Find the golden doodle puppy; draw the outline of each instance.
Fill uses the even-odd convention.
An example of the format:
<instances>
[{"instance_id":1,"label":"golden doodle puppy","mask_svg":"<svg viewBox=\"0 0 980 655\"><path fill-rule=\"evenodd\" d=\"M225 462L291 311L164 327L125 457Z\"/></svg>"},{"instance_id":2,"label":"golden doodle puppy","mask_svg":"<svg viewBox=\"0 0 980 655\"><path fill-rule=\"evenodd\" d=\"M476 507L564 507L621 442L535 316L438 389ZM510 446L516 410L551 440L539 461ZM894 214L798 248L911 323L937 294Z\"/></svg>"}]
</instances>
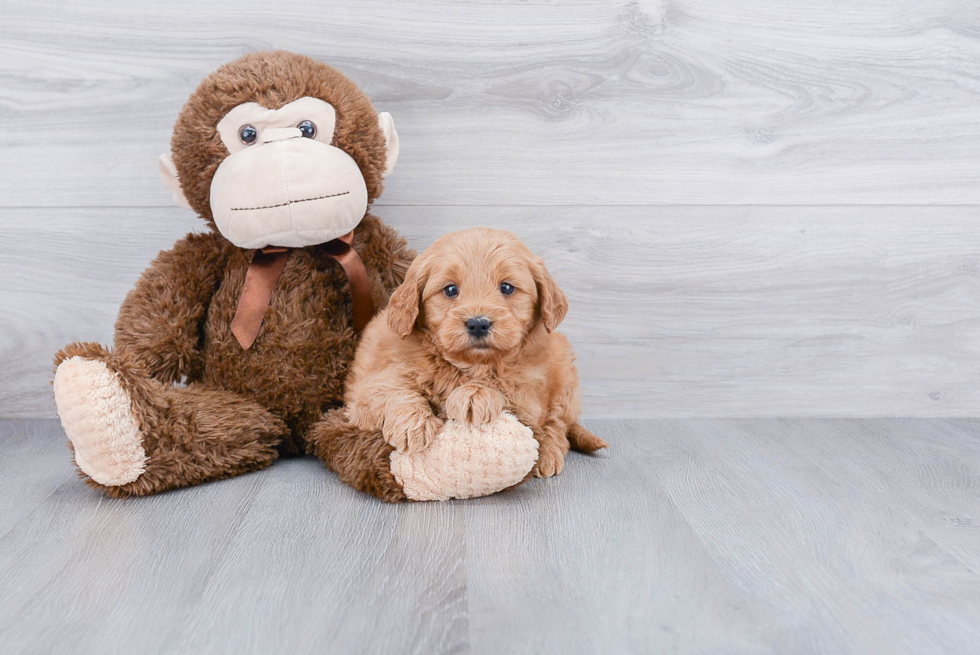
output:
<instances>
[{"instance_id":1,"label":"golden doodle puppy","mask_svg":"<svg viewBox=\"0 0 980 655\"><path fill-rule=\"evenodd\" d=\"M449 418L475 425L494 422L506 409L532 430L540 449L533 475L546 478L561 473L569 447L589 453L608 445L578 423L580 392L573 352L566 337L554 331L568 310L567 299L538 258L510 232L481 227L444 235L413 262L402 285L395 290L385 311L379 314L364 331L347 383L346 402L350 423L364 431L380 431L387 442L403 453L423 451Z\"/></svg>"}]
</instances>

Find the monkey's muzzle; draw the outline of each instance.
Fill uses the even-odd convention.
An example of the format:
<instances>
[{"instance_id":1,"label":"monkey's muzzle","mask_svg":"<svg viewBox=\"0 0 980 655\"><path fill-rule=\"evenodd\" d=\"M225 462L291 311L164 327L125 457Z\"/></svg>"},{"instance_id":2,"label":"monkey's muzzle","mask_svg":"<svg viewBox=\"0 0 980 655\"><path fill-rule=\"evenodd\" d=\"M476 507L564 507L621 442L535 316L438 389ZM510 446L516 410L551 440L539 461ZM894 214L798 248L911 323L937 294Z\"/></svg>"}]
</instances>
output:
<instances>
[{"instance_id":1,"label":"monkey's muzzle","mask_svg":"<svg viewBox=\"0 0 980 655\"><path fill-rule=\"evenodd\" d=\"M232 243L242 248L255 249L273 246L296 248L323 243L347 234L362 220L367 208L367 190L365 181L354 159L341 149L316 140L301 137L299 129L283 128L267 135L263 141L226 157L215 172L210 189L210 205L217 229Z\"/></svg>"}]
</instances>

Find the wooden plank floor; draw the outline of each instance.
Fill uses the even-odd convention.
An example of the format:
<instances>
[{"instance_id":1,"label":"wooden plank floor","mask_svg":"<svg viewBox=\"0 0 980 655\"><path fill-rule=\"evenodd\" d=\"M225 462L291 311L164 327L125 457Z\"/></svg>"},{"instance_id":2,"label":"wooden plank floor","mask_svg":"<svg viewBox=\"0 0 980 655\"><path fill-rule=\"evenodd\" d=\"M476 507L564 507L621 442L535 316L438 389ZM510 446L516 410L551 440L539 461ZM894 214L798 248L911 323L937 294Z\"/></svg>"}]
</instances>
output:
<instances>
[{"instance_id":1,"label":"wooden plank floor","mask_svg":"<svg viewBox=\"0 0 980 655\"><path fill-rule=\"evenodd\" d=\"M589 421L614 447L599 457L572 455L564 475L501 495L465 502L388 506L345 488L314 459L287 460L257 474L146 499L127 501L106 500L75 479L60 426L53 420L5 420L0 430L0 651L57 653L250 652L478 653L679 652L969 653L980 643L980 420L779 420L701 420Z\"/></svg>"},{"instance_id":2,"label":"wooden plank floor","mask_svg":"<svg viewBox=\"0 0 980 655\"><path fill-rule=\"evenodd\" d=\"M379 214L421 251L441 235L467 225L486 225L514 231L543 259L569 298L570 312L560 328L575 346L582 382L584 413L593 418L807 416L811 417L976 416L980 405L980 234L976 207L795 207L537 208L533 207L450 208L430 207L379 208ZM51 386L53 353L74 340L112 343L112 327L123 298L158 251L205 223L182 209L0 209L0 279L17 281L0 289L0 415L6 418L55 418Z\"/></svg>"},{"instance_id":3,"label":"wooden plank floor","mask_svg":"<svg viewBox=\"0 0 980 655\"><path fill-rule=\"evenodd\" d=\"M205 74L247 52L277 48L303 53L343 70L396 122L401 144L399 160L373 210L421 250L445 232L481 225L511 229L545 260L569 298L572 310L562 328L578 351L585 414L592 418L977 416L980 405L980 183L980 14L975 0L849 0L742 2L727 0L334 0L322 11L301 0L175 0L167 3L35 0L4 3L0 35L0 417L56 418L50 385L52 354L73 340L110 342L119 303L156 254L204 222L175 206L157 171L181 108Z\"/></svg>"},{"instance_id":4,"label":"wooden plank floor","mask_svg":"<svg viewBox=\"0 0 980 655\"><path fill-rule=\"evenodd\" d=\"M976 173L980 136L977 121L980 16L970 0L837 0L751 3L726 0L488 0L464 3L441 0L335 0L322 12L299 0L223 0L159 3L93 0L83 3L34 0L5 3L0 41L0 114L3 128L0 155L0 207L135 207L172 205L157 175L157 156L169 146L171 128L182 104L206 72L249 51L278 48L304 53L337 66L354 79L382 111L392 112L401 137L401 157L381 202L395 205L980 204Z\"/></svg>"}]
</instances>

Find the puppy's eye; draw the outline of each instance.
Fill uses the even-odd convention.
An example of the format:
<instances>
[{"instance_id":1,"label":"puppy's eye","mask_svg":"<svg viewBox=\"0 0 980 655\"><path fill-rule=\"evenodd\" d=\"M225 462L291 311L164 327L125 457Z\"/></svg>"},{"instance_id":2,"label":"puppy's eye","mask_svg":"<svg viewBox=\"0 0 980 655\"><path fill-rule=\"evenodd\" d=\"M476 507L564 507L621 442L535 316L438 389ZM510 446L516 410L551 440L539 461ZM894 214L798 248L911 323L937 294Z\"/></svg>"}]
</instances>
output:
<instances>
[{"instance_id":1,"label":"puppy's eye","mask_svg":"<svg viewBox=\"0 0 980 655\"><path fill-rule=\"evenodd\" d=\"M312 121L308 120L304 120L297 125L303 136L307 138L314 138L317 132L316 125Z\"/></svg>"},{"instance_id":2,"label":"puppy's eye","mask_svg":"<svg viewBox=\"0 0 980 655\"><path fill-rule=\"evenodd\" d=\"M515 287L509 283L503 282L500 286L500 290L503 295L508 296L514 293Z\"/></svg>"},{"instance_id":3,"label":"puppy's eye","mask_svg":"<svg viewBox=\"0 0 980 655\"><path fill-rule=\"evenodd\" d=\"M256 141L258 132L257 132L256 128L250 125L242 125L239 130L239 137L243 144L250 145Z\"/></svg>"},{"instance_id":4,"label":"puppy's eye","mask_svg":"<svg viewBox=\"0 0 980 655\"><path fill-rule=\"evenodd\" d=\"M458 296L459 292L458 287L454 284L450 284L443 289L443 293L448 297L452 298Z\"/></svg>"}]
</instances>

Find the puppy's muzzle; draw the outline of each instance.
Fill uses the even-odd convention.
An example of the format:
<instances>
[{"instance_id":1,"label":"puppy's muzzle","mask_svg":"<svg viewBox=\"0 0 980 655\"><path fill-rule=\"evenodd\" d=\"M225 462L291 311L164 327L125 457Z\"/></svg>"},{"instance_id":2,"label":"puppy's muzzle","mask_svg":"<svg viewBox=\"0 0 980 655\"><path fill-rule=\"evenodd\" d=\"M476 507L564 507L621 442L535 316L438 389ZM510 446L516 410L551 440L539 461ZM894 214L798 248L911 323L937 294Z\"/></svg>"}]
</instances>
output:
<instances>
[{"instance_id":1,"label":"puppy's muzzle","mask_svg":"<svg viewBox=\"0 0 980 655\"><path fill-rule=\"evenodd\" d=\"M470 337L476 340L481 340L485 338L489 335L492 325L490 319L485 316L476 316L466 320L465 324Z\"/></svg>"}]
</instances>

